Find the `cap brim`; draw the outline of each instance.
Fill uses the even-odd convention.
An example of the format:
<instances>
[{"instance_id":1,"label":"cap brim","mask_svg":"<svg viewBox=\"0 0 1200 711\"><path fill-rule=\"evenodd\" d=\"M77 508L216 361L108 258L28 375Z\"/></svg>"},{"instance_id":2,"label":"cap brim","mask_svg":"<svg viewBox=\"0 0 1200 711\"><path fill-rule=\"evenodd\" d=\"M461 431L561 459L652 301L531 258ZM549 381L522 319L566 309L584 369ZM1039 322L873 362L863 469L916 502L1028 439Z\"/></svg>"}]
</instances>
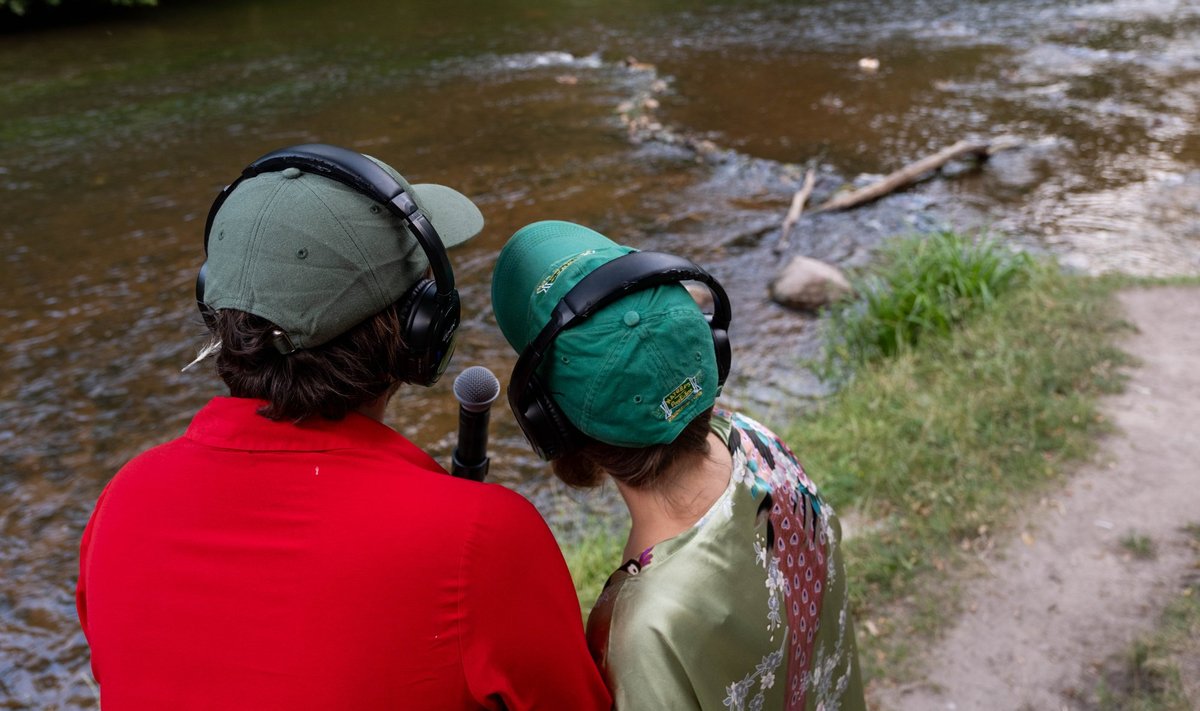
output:
<instances>
[{"instance_id":1,"label":"cap brim","mask_svg":"<svg viewBox=\"0 0 1200 711\"><path fill-rule=\"evenodd\" d=\"M466 196L451 188L436 184L419 184L411 186L418 202L438 233L445 247L450 248L463 243L475 236L482 230L484 223L483 215L477 206Z\"/></svg>"}]
</instances>

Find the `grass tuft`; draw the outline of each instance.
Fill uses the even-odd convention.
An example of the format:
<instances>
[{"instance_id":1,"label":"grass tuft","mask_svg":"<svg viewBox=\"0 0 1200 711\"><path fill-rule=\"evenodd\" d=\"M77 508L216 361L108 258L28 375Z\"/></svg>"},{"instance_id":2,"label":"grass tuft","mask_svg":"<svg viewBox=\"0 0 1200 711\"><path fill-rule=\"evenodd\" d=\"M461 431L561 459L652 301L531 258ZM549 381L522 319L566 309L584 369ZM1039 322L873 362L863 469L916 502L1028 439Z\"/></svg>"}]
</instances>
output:
<instances>
[{"instance_id":1,"label":"grass tuft","mask_svg":"<svg viewBox=\"0 0 1200 711\"><path fill-rule=\"evenodd\" d=\"M1155 558L1157 554L1156 547L1153 540L1146 535L1131 531L1131 532L1122 537L1119 542L1122 548L1132 557L1139 560L1151 560Z\"/></svg>"},{"instance_id":2,"label":"grass tuft","mask_svg":"<svg viewBox=\"0 0 1200 711\"><path fill-rule=\"evenodd\" d=\"M857 280L858 301L833 307L828 322L826 372L835 375L839 364L851 368L908 351L924 338L935 335L946 336L958 324L975 312L990 307L1000 295L1026 281L1033 262L1025 253L1014 253L991 241L975 241L953 232L942 232L899 241L884 249L881 255L883 268Z\"/></svg>"}]
</instances>

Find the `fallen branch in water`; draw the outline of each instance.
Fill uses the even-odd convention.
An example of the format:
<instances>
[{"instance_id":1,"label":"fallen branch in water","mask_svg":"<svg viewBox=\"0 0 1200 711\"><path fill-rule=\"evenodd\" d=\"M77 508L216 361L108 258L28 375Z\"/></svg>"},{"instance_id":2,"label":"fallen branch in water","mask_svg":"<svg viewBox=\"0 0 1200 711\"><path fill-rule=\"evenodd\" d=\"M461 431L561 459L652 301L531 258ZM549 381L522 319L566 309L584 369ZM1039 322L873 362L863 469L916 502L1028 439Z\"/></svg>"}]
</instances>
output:
<instances>
[{"instance_id":1,"label":"fallen branch in water","mask_svg":"<svg viewBox=\"0 0 1200 711\"><path fill-rule=\"evenodd\" d=\"M984 160L998 152L1017 147L1021 142L1011 138L1002 138L989 141L960 141L930 156L925 157L906 166L865 187L837 195L818 207L815 212L823 212L846 209L870 202L916 182L925 174L940 168L950 161L966 156L972 156Z\"/></svg>"},{"instance_id":2,"label":"fallen branch in water","mask_svg":"<svg viewBox=\"0 0 1200 711\"><path fill-rule=\"evenodd\" d=\"M791 232L802 213L804 207L811 194L815 184L815 169L809 168L806 173L802 187L794 194L791 205L782 225L780 237L773 250L776 255L783 253L788 246Z\"/></svg>"}]
</instances>

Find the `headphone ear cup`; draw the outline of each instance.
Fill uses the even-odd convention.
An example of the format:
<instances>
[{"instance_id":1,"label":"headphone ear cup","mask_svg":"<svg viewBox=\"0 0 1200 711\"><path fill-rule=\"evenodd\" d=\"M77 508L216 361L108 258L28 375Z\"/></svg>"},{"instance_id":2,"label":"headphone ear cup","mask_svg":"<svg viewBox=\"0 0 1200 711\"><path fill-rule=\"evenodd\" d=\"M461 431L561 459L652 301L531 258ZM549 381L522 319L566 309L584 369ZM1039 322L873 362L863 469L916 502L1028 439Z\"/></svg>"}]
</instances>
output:
<instances>
[{"instance_id":1,"label":"headphone ear cup","mask_svg":"<svg viewBox=\"0 0 1200 711\"><path fill-rule=\"evenodd\" d=\"M198 271L195 286L195 295L198 309L203 320L207 328L211 331L215 330L216 311L205 303L204 298L207 263L206 261Z\"/></svg>"},{"instance_id":2,"label":"headphone ear cup","mask_svg":"<svg viewBox=\"0 0 1200 711\"><path fill-rule=\"evenodd\" d=\"M412 286L406 293L401 301L398 313L399 318L402 325L404 342L412 352L423 350L427 347L428 328L430 317L428 304L430 292L437 290L432 279L422 279Z\"/></svg>"},{"instance_id":3,"label":"headphone ear cup","mask_svg":"<svg viewBox=\"0 0 1200 711\"><path fill-rule=\"evenodd\" d=\"M722 328L712 328L712 334L716 358L718 377L718 388L723 386L731 370L731 345L729 340L727 331Z\"/></svg>"},{"instance_id":4,"label":"headphone ear cup","mask_svg":"<svg viewBox=\"0 0 1200 711\"><path fill-rule=\"evenodd\" d=\"M530 444L542 459L548 461L556 459L578 447L584 438L582 434L566 416L557 405L536 375L530 379L522 399L527 403L517 417L518 423Z\"/></svg>"},{"instance_id":5,"label":"headphone ear cup","mask_svg":"<svg viewBox=\"0 0 1200 711\"><path fill-rule=\"evenodd\" d=\"M402 337L407 349L405 359L406 381L427 387L435 384L444 371L454 349L456 334L460 318L460 307L457 291L451 291L449 295L439 295L436 282L431 279L422 279L410 288L401 302L398 314L403 328Z\"/></svg>"}]
</instances>

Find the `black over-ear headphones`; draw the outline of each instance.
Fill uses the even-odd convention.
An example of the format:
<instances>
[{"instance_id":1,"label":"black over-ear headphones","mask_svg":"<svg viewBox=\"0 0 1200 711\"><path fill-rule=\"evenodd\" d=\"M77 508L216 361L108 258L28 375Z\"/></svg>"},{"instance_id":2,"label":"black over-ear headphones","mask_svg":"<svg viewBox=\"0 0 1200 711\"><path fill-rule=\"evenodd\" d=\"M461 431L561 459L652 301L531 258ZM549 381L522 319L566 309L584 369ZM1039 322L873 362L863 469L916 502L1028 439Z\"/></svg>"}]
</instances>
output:
<instances>
[{"instance_id":1,"label":"black over-ear headphones","mask_svg":"<svg viewBox=\"0 0 1200 711\"><path fill-rule=\"evenodd\" d=\"M714 313L708 318L716 354L718 389L723 385L730 371L731 350L727 332L731 318L731 309L727 295L720 283L706 271L686 258L659 252L633 252L601 265L582 279L557 304L545 326L521 353L513 370L507 393L510 406L518 423L530 444L543 460L554 460L581 446L586 438L558 407L551 393L538 376L537 370L557 336L564 331L578 325L604 307L634 292L672 283L695 281L705 284L714 296Z\"/></svg>"},{"instance_id":2,"label":"black over-ear headphones","mask_svg":"<svg viewBox=\"0 0 1200 711\"><path fill-rule=\"evenodd\" d=\"M460 303L448 257L441 239L426 215L421 211L402 185L378 165L358 152L326 144L304 144L281 149L264 155L246 167L239 178L222 190L209 210L204 233L205 254L215 217L225 201L241 182L264 173L281 171L292 167L339 182L380 203L403 221L417 240L429 260L433 278L420 280L405 293L400 314L403 324L402 338L407 347L405 369L407 382L427 386L436 382L444 371L454 350L456 333L460 318ZM196 283L196 300L202 316L211 325L214 312L204 301L205 265L200 268ZM284 333L275 343L284 355L296 350Z\"/></svg>"}]
</instances>

